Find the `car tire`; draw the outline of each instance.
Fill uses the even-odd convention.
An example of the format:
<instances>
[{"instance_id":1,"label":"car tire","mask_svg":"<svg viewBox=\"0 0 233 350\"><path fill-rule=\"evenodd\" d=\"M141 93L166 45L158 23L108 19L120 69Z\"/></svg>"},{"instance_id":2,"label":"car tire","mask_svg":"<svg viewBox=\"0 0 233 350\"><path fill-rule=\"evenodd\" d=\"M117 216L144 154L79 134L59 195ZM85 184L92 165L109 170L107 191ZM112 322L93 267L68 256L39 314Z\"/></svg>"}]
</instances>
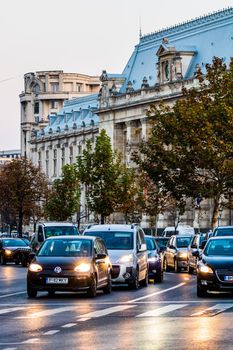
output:
<instances>
[{"instance_id":1,"label":"car tire","mask_svg":"<svg viewBox=\"0 0 233 350\"><path fill-rule=\"evenodd\" d=\"M154 283L159 283L163 282L163 270L162 272L161 270L159 274L155 274L154 279Z\"/></svg>"},{"instance_id":2,"label":"car tire","mask_svg":"<svg viewBox=\"0 0 233 350\"><path fill-rule=\"evenodd\" d=\"M145 287L147 287L149 282L148 273L148 269L146 275L145 279L144 279L140 282L140 286Z\"/></svg>"},{"instance_id":3,"label":"car tire","mask_svg":"<svg viewBox=\"0 0 233 350\"><path fill-rule=\"evenodd\" d=\"M6 265L6 261L3 256L2 254L0 257L0 264L2 265Z\"/></svg>"},{"instance_id":4,"label":"car tire","mask_svg":"<svg viewBox=\"0 0 233 350\"><path fill-rule=\"evenodd\" d=\"M137 270L134 277L133 281L129 284L130 289L134 289L135 290L139 289L139 278L138 274L139 276L138 270Z\"/></svg>"},{"instance_id":5,"label":"car tire","mask_svg":"<svg viewBox=\"0 0 233 350\"><path fill-rule=\"evenodd\" d=\"M179 273L181 270L179 266L178 267L178 263L177 259L174 259L174 271L177 273Z\"/></svg>"},{"instance_id":6,"label":"car tire","mask_svg":"<svg viewBox=\"0 0 233 350\"><path fill-rule=\"evenodd\" d=\"M48 296L50 297L54 297L55 293L55 291L48 291Z\"/></svg>"},{"instance_id":7,"label":"car tire","mask_svg":"<svg viewBox=\"0 0 233 350\"><path fill-rule=\"evenodd\" d=\"M208 294L206 287L204 287L198 283L197 284L197 297L206 297Z\"/></svg>"},{"instance_id":8,"label":"car tire","mask_svg":"<svg viewBox=\"0 0 233 350\"><path fill-rule=\"evenodd\" d=\"M21 263L23 267L27 267L28 263L27 259L22 259Z\"/></svg>"},{"instance_id":9,"label":"car tire","mask_svg":"<svg viewBox=\"0 0 233 350\"><path fill-rule=\"evenodd\" d=\"M29 285L27 285L27 292L28 298L36 298L37 294L37 290Z\"/></svg>"},{"instance_id":10,"label":"car tire","mask_svg":"<svg viewBox=\"0 0 233 350\"><path fill-rule=\"evenodd\" d=\"M108 276L108 280L107 284L103 289L104 294L110 294L112 291L112 286L111 277L111 273L109 272Z\"/></svg>"},{"instance_id":11,"label":"car tire","mask_svg":"<svg viewBox=\"0 0 233 350\"><path fill-rule=\"evenodd\" d=\"M97 283L96 276L93 276L91 282L91 283L87 292L88 297L92 298L96 296L97 287Z\"/></svg>"}]
</instances>

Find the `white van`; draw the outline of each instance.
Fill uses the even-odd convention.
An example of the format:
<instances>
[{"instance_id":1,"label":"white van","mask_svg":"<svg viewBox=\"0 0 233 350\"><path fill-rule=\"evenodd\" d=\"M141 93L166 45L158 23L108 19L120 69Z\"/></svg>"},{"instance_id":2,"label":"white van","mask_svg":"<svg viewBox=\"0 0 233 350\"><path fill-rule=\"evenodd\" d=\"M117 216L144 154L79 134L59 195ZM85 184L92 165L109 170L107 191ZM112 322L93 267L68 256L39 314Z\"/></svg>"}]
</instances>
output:
<instances>
[{"instance_id":1,"label":"white van","mask_svg":"<svg viewBox=\"0 0 233 350\"><path fill-rule=\"evenodd\" d=\"M176 234L189 235L189 234L194 236L195 232L194 228L188 225L178 225L176 229L175 228L174 226L170 226L165 228L162 234L163 237L171 237L171 236Z\"/></svg>"}]
</instances>

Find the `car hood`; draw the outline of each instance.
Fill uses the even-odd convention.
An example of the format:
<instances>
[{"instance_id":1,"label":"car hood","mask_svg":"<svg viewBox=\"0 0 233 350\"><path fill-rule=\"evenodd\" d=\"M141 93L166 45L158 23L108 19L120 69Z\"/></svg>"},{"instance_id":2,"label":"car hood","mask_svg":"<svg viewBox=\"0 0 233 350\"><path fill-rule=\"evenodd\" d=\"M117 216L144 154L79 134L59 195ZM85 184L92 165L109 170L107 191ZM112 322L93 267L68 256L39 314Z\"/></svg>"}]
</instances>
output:
<instances>
[{"instance_id":1,"label":"car hood","mask_svg":"<svg viewBox=\"0 0 233 350\"><path fill-rule=\"evenodd\" d=\"M203 255L202 258L202 262L207 264L215 269L226 269L230 268L233 269L233 255L232 257L230 256L226 257L224 256L212 257L214 256L210 257Z\"/></svg>"},{"instance_id":2,"label":"car hood","mask_svg":"<svg viewBox=\"0 0 233 350\"><path fill-rule=\"evenodd\" d=\"M63 269L69 269L73 268L79 264L82 263L91 263L92 259L90 256L90 258L78 257L37 257L31 262L40 264L44 269L51 270L58 266L62 268Z\"/></svg>"},{"instance_id":3,"label":"car hood","mask_svg":"<svg viewBox=\"0 0 233 350\"><path fill-rule=\"evenodd\" d=\"M9 250L14 251L18 249L28 251L32 250L31 249L31 248L27 246L20 246L14 247L16 246L12 247L4 247L5 250Z\"/></svg>"},{"instance_id":4,"label":"car hood","mask_svg":"<svg viewBox=\"0 0 233 350\"><path fill-rule=\"evenodd\" d=\"M118 263L120 258L123 256L129 255L133 253L133 250L109 250L108 248L108 252L111 263Z\"/></svg>"}]
</instances>

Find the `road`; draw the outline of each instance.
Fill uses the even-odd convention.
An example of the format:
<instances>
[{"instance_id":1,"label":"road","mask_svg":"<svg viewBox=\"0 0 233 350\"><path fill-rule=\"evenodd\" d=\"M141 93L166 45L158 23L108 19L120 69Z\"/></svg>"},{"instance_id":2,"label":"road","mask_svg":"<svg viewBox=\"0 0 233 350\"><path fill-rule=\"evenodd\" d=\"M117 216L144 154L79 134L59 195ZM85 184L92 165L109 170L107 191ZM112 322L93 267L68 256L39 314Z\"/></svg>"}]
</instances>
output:
<instances>
[{"instance_id":1,"label":"road","mask_svg":"<svg viewBox=\"0 0 233 350\"><path fill-rule=\"evenodd\" d=\"M104 295L100 291L95 299L89 299L85 294L63 293L57 294L53 297L49 297L46 293L39 293L37 298L32 300L27 298L26 291L26 268L13 265L0 266L0 350L17 350L78 349L115 350L119 349L136 350L178 349L183 350L217 350L221 349L228 350L233 348L232 322L233 318L233 294L212 294L207 298L197 298L195 286L196 277L183 272L178 274L172 273L165 273L164 283L158 284L150 283L147 288L142 288L136 291L129 290L125 287L115 287L111 295Z\"/></svg>"}]
</instances>

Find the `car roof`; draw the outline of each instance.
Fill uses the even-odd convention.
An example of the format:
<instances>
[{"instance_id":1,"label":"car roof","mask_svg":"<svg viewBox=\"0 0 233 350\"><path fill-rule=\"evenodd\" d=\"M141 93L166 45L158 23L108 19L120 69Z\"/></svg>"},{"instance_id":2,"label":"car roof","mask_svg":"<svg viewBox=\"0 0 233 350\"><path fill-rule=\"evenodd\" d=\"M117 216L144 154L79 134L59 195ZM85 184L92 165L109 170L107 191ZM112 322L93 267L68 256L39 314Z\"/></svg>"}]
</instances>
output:
<instances>
[{"instance_id":1,"label":"car roof","mask_svg":"<svg viewBox=\"0 0 233 350\"><path fill-rule=\"evenodd\" d=\"M76 226L72 223L66 222L47 222L45 223L38 223L40 224L48 227L53 226L65 226L63 227L68 226Z\"/></svg>"},{"instance_id":2,"label":"car roof","mask_svg":"<svg viewBox=\"0 0 233 350\"><path fill-rule=\"evenodd\" d=\"M97 237L99 240L99 237L94 236L90 236L74 235L68 235L70 236L64 235L60 235L62 236L52 236L46 239L47 240L52 240L56 239L54 240L65 239L70 240L75 239L88 240L86 239L95 240Z\"/></svg>"},{"instance_id":3,"label":"car roof","mask_svg":"<svg viewBox=\"0 0 233 350\"><path fill-rule=\"evenodd\" d=\"M101 231L117 231L115 230L122 231L133 231L136 225L137 226L139 225L131 224L102 224L100 225L93 225L90 227L85 229L84 232Z\"/></svg>"},{"instance_id":4,"label":"car roof","mask_svg":"<svg viewBox=\"0 0 233 350\"><path fill-rule=\"evenodd\" d=\"M216 229L214 230L219 229L232 228L233 230L233 226L231 225L232 226L228 225L230 226L219 226L215 228Z\"/></svg>"},{"instance_id":5,"label":"car roof","mask_svg":"<svg viewBox=\"0 0 233 350\"><path fill-rule=\"evenodd\" d=\"M228 239L230 239L228 238L233 239L233 235L231 236L213 236L208 239L208 241L215 240L221 240Z\"/></svg>"}]
</instances>

